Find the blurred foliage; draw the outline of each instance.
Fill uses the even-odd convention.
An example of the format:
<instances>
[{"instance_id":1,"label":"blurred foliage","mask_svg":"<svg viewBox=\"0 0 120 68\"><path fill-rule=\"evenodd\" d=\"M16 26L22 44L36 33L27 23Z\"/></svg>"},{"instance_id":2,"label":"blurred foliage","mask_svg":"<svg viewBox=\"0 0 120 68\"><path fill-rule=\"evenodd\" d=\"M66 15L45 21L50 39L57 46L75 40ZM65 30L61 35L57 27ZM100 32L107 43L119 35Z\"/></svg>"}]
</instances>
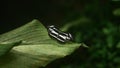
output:
<instances>
[{"instance_id":1,"label":"blurred foliage","mask_svg":"<svg viewBox=\"0 0 120 68\"><path fill-rule=\"evenodd\" d=\"M62 27L63 31L67 31L71 33L74 37L74 42L81 43L79 42L83 42L86 44L91 48L87 49L84 49L84 48L80 50L76 53L74 53L74 55L69 56L61 61L56 63L52 65L53 64L48 65L48 67L46 68L54 68L52 67L59 68L120 68L120 55L119 57L120 51L119 52L120 44L120 23L119 25L120 12L119 7L120 9L120 1L112 1L105 0L107 1L101 0L93 0L89 1L85 0L79 0L85 5L81 5L82 7L82 9L78 5L77 7L78 10L72 9L70 9L74 7L73 6L74 2L78 2L78 3L75 4L79 5L78 1L70 0L69 2L66 0L65 0L63 9L64 8L67 14L65 15L65 19L63 19L64 26ZM75 6L74 8L76 8Z\"/></svg>"},{"instance_id":2,"label":"blurred foliage","mask_svg":"<svg viewBox=\"0 0 120 68\"><path fill-rule=\"evenodd\" d=\"M113 13L115 14L113 15L120 16L120 8L116 9Z\"/></svg>"}]
</instances>

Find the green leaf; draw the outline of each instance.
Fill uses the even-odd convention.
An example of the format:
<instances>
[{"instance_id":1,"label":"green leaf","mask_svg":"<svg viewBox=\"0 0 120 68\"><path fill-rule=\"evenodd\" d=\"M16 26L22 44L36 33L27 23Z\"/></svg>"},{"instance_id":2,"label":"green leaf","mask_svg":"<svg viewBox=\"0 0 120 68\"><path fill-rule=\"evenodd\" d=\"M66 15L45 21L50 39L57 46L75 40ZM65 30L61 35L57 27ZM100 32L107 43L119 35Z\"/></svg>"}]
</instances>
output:
<instances>
[{"instance_id":1,"label":"green leaf","mask_svg":"<svg viewBox=\"0 0 120 68\"><path fill-rule=\"evenodd\" d=\"M6 44L4 43L0 44L0 57L4 55L8 52L15 46L20 44L22 42L20 41L18 42Z\"/></svg>"},{"instance_id":2,"label":"green leaf","mask_svg":"<svg viewBox=\"0 0 120 68\"><path fill-rule=\"evenodd\" d=\"M20 45L15 47L11 50L10 51L10 52L5 55L3 56L5 57L0 58L0 68L37 68L45 66L52 61L56 59L62 58L70 54L80 47L82 44L75 43L69 42L71 43L61 44L54 40L49 37L47 30L39 21L35 19L36 20L34 20L23 26L14 30L4 34L0 36L0 43L7 43L5 44L13 42L19 41L23 40L22 41Z\"/></svg>"}]
</instances>

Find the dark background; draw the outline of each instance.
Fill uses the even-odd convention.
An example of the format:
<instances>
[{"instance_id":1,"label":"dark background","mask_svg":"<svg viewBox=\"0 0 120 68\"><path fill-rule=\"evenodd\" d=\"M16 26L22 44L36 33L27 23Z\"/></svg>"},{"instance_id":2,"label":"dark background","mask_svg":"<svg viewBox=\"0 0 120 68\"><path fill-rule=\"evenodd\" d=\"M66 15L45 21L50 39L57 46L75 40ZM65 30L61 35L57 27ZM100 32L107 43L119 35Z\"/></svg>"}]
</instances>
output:
<instances>
[{"instance_id":1,"label":"dark background","mask_svg":"<svg viewBox=\"0 0 120 68\"><path fill-rule=\"evenodd\" d=\"M62 25L59 23L62 23L62 21L65 17L68 11L68 9L71 9L70 12L73 11L74 8L76 3L77 3L77 1L73 1L74 2L76 2L73 5L73 7L65 6L66 1L64 0L57 1L55 0L5 0L0 2L1 5L0 10L1 10L0 14L0 18L1 24L0 22L1 26L0 24L1 30L0 30L1 32L0 33L2 33L10 30L17 27L22 25L34 19L39 19L42 23L46 25L51 23L52 24L57 23L55 24ZM79 3L75 6L78 7L79 9ZM77 9L78 8L74 9L77 10ZM72 2L72 0L70 1L71 2Z\"/></svg>"},{"instance_id":2,"label":"dark background","mask_svg":"<svg viewBox=\"0 0 120 68\"><path fill-rule=\"evenodd\" d=\"M82 13L82 15L86 15L90 16L90 14L93 15L97 12L101 13L103 16L103 14L100 12L105 11L106 17L109 16L107 17L111 16L111 11L108 10L114 9L119 7L119 2L108 1L100 0L100 1L98 0L99 4L98 5L94 5L97 4L97 1L91 0L92 1L86 0L58 0L60 1L52 0L3 0L1 1L0 2L0 29L1 27L0 32L1 33L8 31L24 24L32 20L33 19L39 19L42 23L46 25L51 24L55 24L60 25L60 26L64 24L63 22L73 18L78 18ZM93 4L93 6L90 11L85 11L88 10L90 9L85 9L86 4L87 5L91 5L89 4Z\"/></svg>"},{"instance_id":3,"label":"dark background","mask_svg":"<svg viewBox=\"0 0 120 68\"><path fill-rule=\"evenodd\" d=\"M113 12L115 10L119 8L120 8L120 1L104 0L57 0L59 1L55 0L3 0L5 1L0 1L0 34L1 34L16 28L25 24L28 22L32 21L33 19L37 19L41 21L45 26L53 24L57 26L57 27L61 27L65 25L66 24L76 23L76 20L83 19L81 18L86 18L92 20L89 22L82 22L83 23L78 25L72 26L68 29L69 33L70 31L74 37L75 37L74 42L78 43L83 42L92 48L87 49L85 48L81 48L71 55L59 60L57 60L47 66L46 68L113 68L120 67L120 58L119 54L120 54L119 50L120 36L119 37L120 31L120 15L114 15ZM78 22L78 23L82 23L80 22Z\"/></svg>"}]
</instances>

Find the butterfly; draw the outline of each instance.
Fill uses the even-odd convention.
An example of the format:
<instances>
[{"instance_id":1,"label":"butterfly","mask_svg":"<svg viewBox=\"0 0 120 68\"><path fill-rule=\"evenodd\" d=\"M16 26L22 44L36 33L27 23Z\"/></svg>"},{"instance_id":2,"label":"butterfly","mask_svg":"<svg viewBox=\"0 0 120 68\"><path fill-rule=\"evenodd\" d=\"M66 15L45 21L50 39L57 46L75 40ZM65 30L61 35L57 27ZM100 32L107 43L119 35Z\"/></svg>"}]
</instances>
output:
<instances>
[{"instance_id":1,"label":"butterfly","mask_svg":"<svg viewBox=\"0 0 120 68\"><path fill-rule=\"evenodd\" d=\"M73 40L73 38L71 34L70 33L66 33L61 31L54 26L55 25L51 25L46 28L48 28L48 32L49 36L54 38L58 41L63 43Z\"/></svg>"}]
</instances>

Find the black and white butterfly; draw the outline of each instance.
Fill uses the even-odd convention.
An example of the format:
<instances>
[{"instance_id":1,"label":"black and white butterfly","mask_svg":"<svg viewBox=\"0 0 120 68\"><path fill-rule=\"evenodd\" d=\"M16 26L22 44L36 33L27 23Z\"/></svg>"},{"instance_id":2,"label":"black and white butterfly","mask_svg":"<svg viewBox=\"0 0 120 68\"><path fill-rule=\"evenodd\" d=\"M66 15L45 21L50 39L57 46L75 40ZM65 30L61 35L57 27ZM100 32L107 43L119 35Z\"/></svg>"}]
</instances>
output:
<instances>
[{"instance_id":1,"label":"black and white butterfly","mask_svg":"<svg viewBox=\"0 0 120 68\"><path fill-rule=\"evenodd\" d=\"M71 34L70 33L66 33L61 31L58 29L53 25L49 26L48 27L48 34L52 37L59 41L59 42L63 42L64 43L72 40L73 39Z\"/></svg>"}]
</instances>

